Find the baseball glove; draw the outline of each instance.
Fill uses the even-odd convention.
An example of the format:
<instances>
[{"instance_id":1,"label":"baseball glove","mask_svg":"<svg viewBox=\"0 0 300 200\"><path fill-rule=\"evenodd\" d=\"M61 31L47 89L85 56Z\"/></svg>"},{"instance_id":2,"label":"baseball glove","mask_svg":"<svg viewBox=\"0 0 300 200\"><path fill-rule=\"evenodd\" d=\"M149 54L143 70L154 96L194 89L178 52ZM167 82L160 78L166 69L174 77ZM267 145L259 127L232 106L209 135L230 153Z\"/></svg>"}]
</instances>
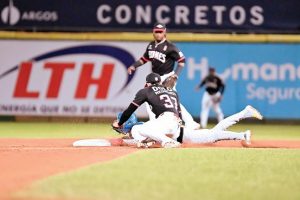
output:
<instances>
[{"instance_id":1,"label":"baseball glove","mask_svg":"<svg viewBox=\"0 0 300 200\"><path fill-rule=\"evenodd\" d=\"M114 124L111 124L113 130L121 134L125 134L124 135L126 134L124 130L123 126L115 126L114 123L115 125L117 121L116 120L112 123Z\"/></svg>"},{"instance_id":2,"label":"baseball glove","mask_svg":"<svg viewBox=\"0 0 300 200\"><path fill-rule=\"evenodd\" d=\"M165 79L162 83L163 86L169 88L173 88L175 85L177 81L177 76L169 76L169 77Z\"/></svg>"}]
</instances>

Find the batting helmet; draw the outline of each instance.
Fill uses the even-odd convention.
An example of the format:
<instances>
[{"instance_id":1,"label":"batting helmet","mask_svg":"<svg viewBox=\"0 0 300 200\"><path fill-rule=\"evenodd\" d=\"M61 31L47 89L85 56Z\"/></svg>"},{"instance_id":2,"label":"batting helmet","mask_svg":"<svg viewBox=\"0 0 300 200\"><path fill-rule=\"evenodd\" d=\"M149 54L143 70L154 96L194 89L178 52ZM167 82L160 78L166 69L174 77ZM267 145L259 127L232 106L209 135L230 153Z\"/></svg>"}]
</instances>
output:
<instances>
[{"instance_id":1,"label":"batting helmet","mask_svg":"<svg viewBox=\"0 0 300 200\"><path fill-rule=\"evenodd\" d=\"M161 78L159 74L155 73L151 73L147 75L146 80L147 83L155 84L156 83L160 83L161 82Z\"/></svg>"}]
</instances>

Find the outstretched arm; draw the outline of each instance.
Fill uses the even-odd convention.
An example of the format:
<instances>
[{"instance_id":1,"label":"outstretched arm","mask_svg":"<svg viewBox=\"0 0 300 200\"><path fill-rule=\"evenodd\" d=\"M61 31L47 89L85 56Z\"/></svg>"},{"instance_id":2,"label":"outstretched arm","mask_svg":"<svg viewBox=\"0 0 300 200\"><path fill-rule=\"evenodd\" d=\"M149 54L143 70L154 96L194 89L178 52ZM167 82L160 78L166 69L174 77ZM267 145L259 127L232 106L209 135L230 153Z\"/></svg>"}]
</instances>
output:
<instances>
[{"instance_id":1,"label":"outstretched arm","mask_svg":"<svg viewBox=\"0 0 300 200\"><path fill-rule=\"evenodd\" d=\"M199 90L205 83L206 79L205 77L201 82L201 83L196 86L195 89L195 90Z\"/></svg>"},{"instance_id":2,"label":"outstretched arm","mask_svg":"<svg viewBox=\"0 0 300 200\"><path fill-rule=\"evenodd\" d=\"M119 121L118 124L120 126L130 118L130 117L135 111L138 107L135 103L132 102L129 106L122 114L122 116L121 116Z\"/></svg>"},{"instance_id":3,"label":"outstretched arm","mask_svg":"<svg viewBox=\"0 0 300 200\"><path fill-rule=\"evenodd\" d=\"M130 66L128 67L127 71L130 76L136 69L137 68L146 63L141 59L140 59L134 63Z\"/></svg>"},{"instance_id":4,"label":"outstretched arm","mask_svg":"<svg viewBox=\"0 0 300 200\"><path fill-rule=\"evenodd\" d=\"M139 67L143 65L147 62L151 60L150 59L147 51L149 45L148 45L146 50L143 56L138 60L130 66L128 67L127 71L130 76L138 67Z\"/></svg>"}]
</instances>

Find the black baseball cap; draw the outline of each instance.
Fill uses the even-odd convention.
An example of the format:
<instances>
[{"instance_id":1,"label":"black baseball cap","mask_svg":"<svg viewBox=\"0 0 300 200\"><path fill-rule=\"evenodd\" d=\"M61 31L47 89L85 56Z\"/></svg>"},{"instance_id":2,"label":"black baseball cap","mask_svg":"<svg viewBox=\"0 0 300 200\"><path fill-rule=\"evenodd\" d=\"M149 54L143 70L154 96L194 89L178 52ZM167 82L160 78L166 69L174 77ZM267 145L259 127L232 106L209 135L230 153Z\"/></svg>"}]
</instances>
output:
<instances>
[{"instance_id":1,"label":"black baseball cap","mask_svg":"<svg viewBox=\"0 0 300 200\"><path fill-rule=\"evenodd\" d=\"M215 72L215 68L211 66L209 67L209 71L214 72Z\"/></svg>"},{"instance_id":2,"label":"black baseball cap","mask_svg":"<svg viewBox=\"0 0 300 200\"><path fill-rule=\"evenodd\" d=\"M165 31L166 29L166 25L162 23L156 22L158 23L155 23L153 27L153 31Z\"/></svg>"},{"instance_id":3,"label":"black baseball cap","mask_svg":"<svg viewBox=\"0 0 300 200\"><path fill-rule=\"evenodd\" d=\"M152 83L150 84L160 83L161 82L161 78L159 74L155 73L151 73L147 75L146 79L146 83Z\"/></svg>"}]
</instances>

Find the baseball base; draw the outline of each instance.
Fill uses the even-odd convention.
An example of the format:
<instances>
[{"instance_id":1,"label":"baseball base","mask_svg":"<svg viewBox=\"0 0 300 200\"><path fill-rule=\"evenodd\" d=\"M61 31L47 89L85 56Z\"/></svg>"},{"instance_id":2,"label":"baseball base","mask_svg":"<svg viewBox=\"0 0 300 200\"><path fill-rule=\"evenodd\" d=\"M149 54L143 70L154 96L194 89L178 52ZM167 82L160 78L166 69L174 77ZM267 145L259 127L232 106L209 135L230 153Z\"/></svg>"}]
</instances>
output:
<instances>
[{"instance_id":1,"label":"baseball base","mask_svg":"<svg viewBox=\"0 0 300 200\"><path fill-rule=\"evenodd\" d=\"M111 142L109 140L103 139L82 139L84 140L79 140L74 142L73 145L75 147L101 147L112 146Z\"/></svg>"}]
</instances>

